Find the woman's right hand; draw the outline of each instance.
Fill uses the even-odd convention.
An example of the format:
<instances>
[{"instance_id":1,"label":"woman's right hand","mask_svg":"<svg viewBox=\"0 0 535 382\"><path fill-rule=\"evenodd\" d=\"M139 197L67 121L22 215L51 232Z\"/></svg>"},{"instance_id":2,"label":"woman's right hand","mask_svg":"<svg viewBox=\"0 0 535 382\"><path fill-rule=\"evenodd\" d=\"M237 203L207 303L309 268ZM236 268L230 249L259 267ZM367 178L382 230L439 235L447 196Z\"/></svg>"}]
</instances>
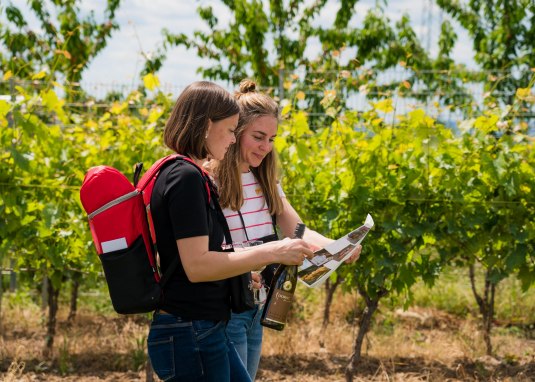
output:
<instances>
[{"instance_id":1,"label":"woman's right hand","mask_svg":"<svg viewBox=\"0 0 535 382\"><path fill-rule=\"evenodd\" d=\"M275 262L287 265L302 265L305 258L313 258L313 252L305 241L301 239L292 239L286 238L282 240L269 243L273 246L272 250L276 256L276 260Z\"/></svg>"}]
</instances>

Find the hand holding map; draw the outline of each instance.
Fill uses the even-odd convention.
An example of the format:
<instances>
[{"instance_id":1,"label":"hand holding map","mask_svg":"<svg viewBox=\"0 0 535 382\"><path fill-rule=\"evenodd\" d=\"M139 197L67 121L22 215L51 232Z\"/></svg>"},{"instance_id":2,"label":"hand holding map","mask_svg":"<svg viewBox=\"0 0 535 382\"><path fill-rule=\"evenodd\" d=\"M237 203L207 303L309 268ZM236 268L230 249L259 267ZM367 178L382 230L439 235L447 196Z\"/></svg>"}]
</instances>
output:
<instances>
[{"instance_id":1,"label":"hand holding map","mask_svg":"<svg viewBox=\"0 0 535 382\"><path fill-rule=\"evenodd\" d=\"M362 241L374 224L372 217L368 214L364 224L336 241L314 252L314 256L310 261L305 259L304 264L298 268L298 279L309 287L316 287L325 281L330 275L335 270L350 256L354 247Z\"/></svg>"}]
</instances>

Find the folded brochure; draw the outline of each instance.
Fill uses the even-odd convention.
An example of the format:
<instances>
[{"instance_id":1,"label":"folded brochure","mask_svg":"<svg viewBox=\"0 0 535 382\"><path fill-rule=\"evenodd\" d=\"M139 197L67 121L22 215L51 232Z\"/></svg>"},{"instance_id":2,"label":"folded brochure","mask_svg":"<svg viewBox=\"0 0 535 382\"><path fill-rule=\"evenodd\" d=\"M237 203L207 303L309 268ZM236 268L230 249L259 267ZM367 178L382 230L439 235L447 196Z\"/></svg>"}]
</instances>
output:
<instances>
[{"instance_id":1,"label":"folded brochure","mask_svg":"<svg viewBox=\"0 0 535 382\"><path fill-rule=\"evenodd\" d=\"M305 259L303 263L298 269L298 279L308 287L315 287L321 284L346 260L350 257L353 248L362 241L374 224L372 217L368 214L363 225L321 249L314 252L314 256L311 260Z\"/></svg>"}]
</instances>

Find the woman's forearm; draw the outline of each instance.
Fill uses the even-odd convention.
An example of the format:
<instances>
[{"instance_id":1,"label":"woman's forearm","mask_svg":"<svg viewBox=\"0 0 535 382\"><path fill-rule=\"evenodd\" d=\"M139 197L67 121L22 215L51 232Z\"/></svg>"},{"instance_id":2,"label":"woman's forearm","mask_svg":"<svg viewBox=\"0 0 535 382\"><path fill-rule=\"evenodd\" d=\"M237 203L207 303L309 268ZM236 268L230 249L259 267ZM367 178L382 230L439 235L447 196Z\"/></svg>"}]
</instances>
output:
<instances>
[{"instance_id":1,"label":"woman's forearm","mask_svg":"<svg viewBox=\"0 0 535 382\"><path fill-rule=\"evenodd\" d=\"M272 263L280 263L296 265L300 265L306 256L311 256L312 252L304 240L286 240L268 243L244 251L234 252L217 252L200 249L208 247L207 236L176 240L181 260L188 279L192 282L201 282L221 280L260 268Z\"/></svg>"}]
</instances>

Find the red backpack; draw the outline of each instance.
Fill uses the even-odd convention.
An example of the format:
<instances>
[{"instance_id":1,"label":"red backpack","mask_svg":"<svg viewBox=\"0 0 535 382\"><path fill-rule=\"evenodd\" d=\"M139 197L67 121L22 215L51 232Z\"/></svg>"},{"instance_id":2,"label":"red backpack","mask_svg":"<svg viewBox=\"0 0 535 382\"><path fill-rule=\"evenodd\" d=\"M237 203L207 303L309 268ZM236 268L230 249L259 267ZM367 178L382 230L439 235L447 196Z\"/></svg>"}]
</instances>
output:
<instances>
[{"instance_id":1,"label":"red backpack","mask_svg":"<svg viewBox=\"0 0 535 382\"><path fill-rule=\"evenodd\" d=\"M117 169L107 166L99 166L89 169L85 176L80 192L80 199L89 219L89 223L94 243L102 264L113 306L116 312L125 314L150 312L157 309L162 297L162 288L178 264L178 257L173 261L168 269L161 275L156 261L155 250L156 239L150 211L150 202L154 184L161 169L166 164L176 160L185 160L193 164L198 169L205 180L205 186L210 204L210 190L205 172L189 158L175 154L159 159L137 183L142 164L136 166L134 185Z\"/></svg>"}]
</instances>

